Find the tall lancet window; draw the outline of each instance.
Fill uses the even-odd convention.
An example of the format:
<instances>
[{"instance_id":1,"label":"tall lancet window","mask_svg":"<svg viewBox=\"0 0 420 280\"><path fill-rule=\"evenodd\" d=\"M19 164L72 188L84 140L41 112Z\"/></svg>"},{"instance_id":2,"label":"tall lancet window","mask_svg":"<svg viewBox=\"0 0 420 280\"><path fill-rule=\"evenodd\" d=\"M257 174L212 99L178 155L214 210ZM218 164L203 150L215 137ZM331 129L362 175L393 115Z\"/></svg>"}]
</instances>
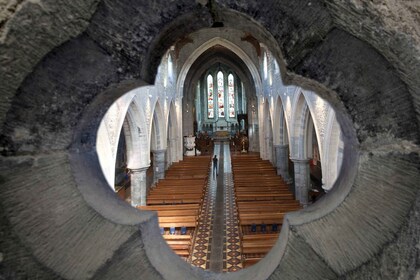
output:
<instances>
[{"instance_id":1,"label":"tall lancet window","mask_svg":"<svg viewBox=\"0 0 420 280\"><path fill-rule=\"evenodd\" d=\"M218 91L218 115L219 117L223 117L225 116L224 99L224 77L222 72L220 70L217 75Z\"/></svg>"},{"instance_id":2,"label":"tall lancet window","mask_svg":"<svg viewBox=\"0 0 420 280\"><path fill-rule=\"evenodd\" d=\"M209 74L207 77L208 98L207 110L208 112L208 118L210 119L214 118L214 92L213 81L213 77Z\"/></svg>"},{"instance_id":3,"label":"tall lancet window","mask_svg":"<svg viewBox=\"0 0 420 280\"><path fill-rule=\"evenodd\" d=\"M229 74L228 77L228 92L229 116L230 118L234 118L235 116L235 104L234 85L234 78L232 74Z\"/></svg>"}]
</instances>

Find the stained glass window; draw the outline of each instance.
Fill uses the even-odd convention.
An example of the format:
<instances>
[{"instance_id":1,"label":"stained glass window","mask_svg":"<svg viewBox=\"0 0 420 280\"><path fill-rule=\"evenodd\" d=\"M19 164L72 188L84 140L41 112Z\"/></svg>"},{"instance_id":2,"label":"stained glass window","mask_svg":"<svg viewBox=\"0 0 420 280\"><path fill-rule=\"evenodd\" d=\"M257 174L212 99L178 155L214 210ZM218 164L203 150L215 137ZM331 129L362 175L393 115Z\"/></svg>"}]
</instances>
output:
<instances>
[{"instance_id":1,"label":"stained glass window","mask_svg":"<svg viewBox=\"0 0 420 280\"><path fill-rule=\"evenodd\" d=\"M228 79L228 92L229 116L231 118L235 117L235 104L234 85L234 78L232 74L229 74Z\"/></svg>"},{"instance_id":2,"label":"stained glass window","mask_svg":"<svg viewBox=\"0 0 420 280\"><path fill-rule=\"evenodd\" d=\"M224 77L222 72L220 70L217 75L218 91L218 115L219 117L223 117L225 116L224 99Z\"/></svg>"},{"instance_id":3,"label":"stained glass window","mask_svg":"<svg viewBox=\"0 0 420 280\"><path fill-rule=\"evenodd\" d=\"M208 118L214 118L214 92L213 81L213 77L210 75L208 75L207 79L208 97L208 105L207 103L208 109Z\"/></svg>"}]
</instances>

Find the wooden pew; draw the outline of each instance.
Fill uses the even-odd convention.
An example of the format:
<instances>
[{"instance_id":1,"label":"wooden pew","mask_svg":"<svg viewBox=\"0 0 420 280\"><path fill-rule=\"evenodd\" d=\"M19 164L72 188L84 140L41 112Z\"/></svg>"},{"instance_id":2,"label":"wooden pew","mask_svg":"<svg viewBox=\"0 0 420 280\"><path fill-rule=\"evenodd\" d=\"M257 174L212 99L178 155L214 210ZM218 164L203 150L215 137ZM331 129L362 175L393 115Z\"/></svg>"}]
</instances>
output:
<instances>
[{"instance_id":1,"label":"wooden pew","mask_svg":"<svg viewBox=\"0 0 420 280\"><path fill-rule=\"evenodd\" d=\"M232 167L238 212L240 222L242 249L245 268L259 261L272 247L275 243L278 237L285 213L300 209L299 203L294 199L294 195L288 189L287 185L282 178L277 175L274 167L267 161L260 160L258 156L252 155L240 155L236 156L232 156ZM262 229L264 224L265 231ZM251 230L255 227L255 231Z\"/></svg>"},{"instance_id":2,"label":"wooden pew","mask_svg":"<svg viewBox=\"0 0 420 280\"><path fill-rule=\"evenodd\" d=\"M198 211L200 207L200 205L198 204L178 204L176 205L156 205L138 206L137 208L144 210L158 211L159 210L180 210L195 209Z\"/></svg>"},{"instance_id":3,"label":"wooden pew","mask_svg":"<svg viewBox=\"0 0 420 280\"><path fill-rule=\"evenodd\" d=\"M239 215L240 224L243 225L249 225L256 224L260 225L263 224L267 224L271 225L273 224L277 224L281 225L283 223L283 219L285 214L284 212L274 212L268 213L270 212L258 213L246 213L240 212Z\"/></svg>"},{"instance_id":4,"label":"wooden pew","mask_svg":"<svg viewBox=\"0 0 420 280\"><path fill-rule=\"evenodd\" d=\"M147 197L147 206L140 206L139 209L157 211L159 224L163 231L163 237L176 254L185 259L189 257L191 251L192 239L200 212L202 199L206 190L211 157L199 157L192 159L187 157L183 162L174 163L165 174L165 179L159 180L155 187L151 189ZM187 234L180 234L181 226L186 228ZM170 228L175 228L174 234L170 234Z\"/></svg>"},{"instance_id":5,"label":"wooden pew","mask_svg":"<svg viewBox=\"0 0 420 280\"><path fill-rule=\"evenodd\" d=\"M159 221L159 226L162 227L166 228L173 227L177 228L184 227L196 227L197 220L197 216L160 216L158 217Z\"/></svg>"},{"instance_id":6,"label":"wooden pew","mask_svg":"<svg viewBox=\"0 0 420 280\"><path fill-rule=\"evenodd\" d=\"M166 235L162 235L162 236L166 241L170 247L177 255L181 257L188 258L190 254L191 248L192 243L190 234L186 235L180 235L178 234L174 235L164 234Z\"/></svg>"},{"instance_id":7,"label":"wooden pew","mask_svg":"<svg viewBox=\"0 0 420 280\"><path fill-rule=\"evenodd\" d=\"M268 252L274 245L277 240L279 235L277 234L272 234L268 233L266 234L244 235L242 240L243 252L245 254L251 254L256 253L263 254L268 253Z\"/></svg>"}]
</instances>

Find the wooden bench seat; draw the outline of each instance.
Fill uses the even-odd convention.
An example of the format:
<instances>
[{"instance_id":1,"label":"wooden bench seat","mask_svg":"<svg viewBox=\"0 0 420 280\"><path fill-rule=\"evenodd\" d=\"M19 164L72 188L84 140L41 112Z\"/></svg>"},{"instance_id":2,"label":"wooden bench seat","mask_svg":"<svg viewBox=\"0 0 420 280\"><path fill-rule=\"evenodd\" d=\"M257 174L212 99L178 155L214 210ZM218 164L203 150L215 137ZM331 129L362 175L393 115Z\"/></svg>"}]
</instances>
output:
<instances>
[{"instance_id":1,"label":"wooden bench seat","mask_svg":"<svg viewBox=\"0 0 420 280\"><path fill-rule=\"evenodd\" d=\"M206 186L205 182L195 183L181 182L183 183L175 184L165 184L157 185L151 190L169 189L178 190L178 191L182 189L182 188L191 189L202 189Z\"/></svg>"},{"instance_id":2,"label":"wooden bench seat","mask_svg":"<svg viewBox=\"0 0 420 280\"><path fill-rule=\"evenodd\" d=\"M256 224L260 225L263 224L270 225L275 224L282 225L284 216L284 214L275 214L269 215L261 213L262 214L256 214L256 216L251 216L249 217L244 214L241 215L245 215L239 218L241 226L242 225L251 225ZM269 229L270 228L266 229L268 231Z\"/></svg>"},{"instance_id":3,"label":"wooden bench seat","mask_svg":"<svg viewBox=\"0 0 420 280\"><path fill-rule=\"evenodd\" d=\"M156 185L158 187L168 186L193 185L201 185L205 183L206 181L205 179L195 178L178 179L178 178L172 179L174 178L166 178L168 179L163 179L159 181Z\"/></svg>"},{"instance_id":4,"label":"wooden bench seat","mask_svg":"<svg viewBox=\"0 0 420 280\"><path fill-rule=\"evenodd\" d=\"M249 192L258 193L265 192L265 193L269 192L273 192L286 193L290 194L290 191L287 189L283 189L283 188L268 186L270 187L263 186L259 186L261 187L241 187L235 188L236 193L251 193Z\"/></svg>"},{"instance_id":5,"label":"wooden bench seat","mask_svg":"<svg viewBox=\"0 0 420 280\"><path fill-rule=\"evenodd\" d=\"M243 267L246 268L247 268L259 262L263 257L246 257L245 256L244 261Z\"/></svg>"},{"instance_id":6,"label":"wooden bench seat","mask_svg":"<svg viewBox=\"0 0 420 280\"><path fill-rule=\"evenodd\" d=\"M238 210L239 212L244 214L247 213L251 213L260 214L269 212L282 212L284 213L296 211L300 210L300 208L298 207L294 208L286 207L262 207L260 208L256 207L254 208L238 208Z\"/></svg>"},{"instance_id":7,"label":"wooden bench seat","mask_svg":"<svg viewBox=\"0 0 420 280\"><path fill-rule=\"evenodd\" d=\"M149 196L154 195L156 195L167 194L168 196L180 194L203 194L204 189L199 187L195 188L192 188L186 187L184 188L174 188L176 189L170 188L164 188L156 190L152 190L149 192Z\"/></svg>"},{"instance_id":8,"label":"wooden bench seat","mask_svg":"<svg viewBox=\"0 0 420 280\"><path fill-rule=\"evenodd\" d=\"M184 179L207 179L208 177L208 175L196 174L180 174L174 173L170 174L166 173L165 175L166 177L164 178L173 179L177 179L175 180Z\"/></svg>"},{"instance_id":9,"label":"wooden bench seat","mask_svg":"<svg viewBox=\"0 0 420 280\"><path fill-rule=\"evenodd\" d=\"M152 198L165 198L169 200L174 199L193 198L201 198L203 194L201 193L203 192L187 193L182 193L176 192L178 193L151 193L149 197Z\"/></svg>"},{"instance_id":10,"label":"wooden bench seat","mask_svg":"<svg viewBox=\"0 0 420 280\"><path fill-rule=\"evenodd\" d=\"M190 252L189 248L187 251L187 249L183 249L179 250L181 249L175 250L177 249L173 250L175 249L172 250L179 256L184 257L189 257L190 253Z\"/></svg>"},{"instance_id":11,"label":"wooden bench seat","mask_svg":"<svg viewBox=\"0 0 420 280\"><path fill-rule=\"evenodd\" d=\"M236 179L237 178L234 178L234 182L239 186L244 186L263 185L272 185L276 186L279 185L283 186L287 186L287 184L281 180L274 179L270 178L263 178L249 177L248 179L244 180L240 178Z\"/></svg>"},{"instance_id":12,"label":"wooden bench seat","mask_svg":"<svg viewBox=\"0 0 420 280\"><path fill-rule=\"evenodd\" d=\"M163 210L181 210L194 209L199 210L200 206L199 204L178 204L176 205L154 205L140 206L136 207L143 210L150 210L154 211Z\"/></svg>"},{"instance_id":13,"label":"wooden bench seat","mask_svg":"<svg viewBox=\"0 0 420 280\"><path fill-rule=\"evenodd\" d=\"M276 241L277 240L269 239L262 239L264 240L243 241L242 244L242 253L245 254L260 253L265 254L269 252L274 245Z\"/></svg>"},{"instance_id":14,"label":"wooden bench seat","mask_svg":"<svg viewBox=\"0 0 420 280\"><path fill-rule=\"evenodd\" d=\"M173 240L182 241L191 241L191 235L189 234L184 235L176 234L173 235L169 234L165 234L161 236L168 241L170 240L175 241Z\"/></svg>"},{"instance_id":15,"label":"wooden bench seat","mask_svg":"<svg viewBox=\"0 0 420 280\"><path fill-rule=\"evenodd\" d=\"M160 227L168 228L171 227L196 227L197 221L197 216L175 216L177 217L172 216L168 217L167 216L161 217L162 216L158 217Z\"/></svg>"},{"instance_id":16,"label":"wooden bench seat","mask_svg":"<svg viewBox=\"0 0 420 280\"><path fill-rule=\"evenodd\" d=\"M266 233L262 234L253 234L243 235L243 241L251 241L267 239L276 239L280 236L279 235L278 233Z\"/></svg>"},{"instance_id":17,"label":"wooden bench seat","mask_svg":"<svg viewBox=\"0 0 420 280\"><path fill-rule=\"evenodd\" d=\"M270 186L274 187L279 186L279 187L288 188L287 184L279 180L271 180L257 179L249 178L249 180L245 180L241 181L241 180L234 179L234 183L239 187L250 187L261 186L265 186L269 187Z\"/></svg>"},{"instance_id":18,"label":"wooden bench seat","mask_svg":"<svg viewBox=\"0 0 420 280\"><path fill-rule=\"evenodd\" d=\"M280 180L272 180L256 179L250 178L247 180L242 180L234 179L235 186L242 187L246 187L265 186L271 186L275 187L276 186L280 186L284 188L288 188L287 184L286 184Z\"/></svg>"},{"instance_id":19,"label":"wooden bench seat","mask_svg":"<svg viewBox=\"0 0 420 280\"><path fill-rule=\"evenodd\" d=\"M197 209L185 209L183 210L158 210L158 217L167 217L172 216L176 217L181 216L198 216L199 212L199 210Z\"/></svg>"},{"instance_id":20,"label":"wooden bench seat","mask_svg":"<svg viewBox=\"0 0 420 280\"><path fill-rule=\"evenodd\" d=\"M259 258L268 253L277 241L278 237L278 234L259 234L255 235L245 236L244 237L242 241L242 252L245 256L245 259L248 259L247 256L252 255L257 255L261 256L257 258Z\"/></svg>"},{"instance_id":21,"label":"wooden bench seat","mask_svg":"<svg viewBox=\"0 0 420 280\"><path fill-rule=\"evenodd\" d=\"M252 208L250 209L257 208L262 208L281 207L290 207L294 209L296 208L294 207L299 207L300 209L300 205L299 201L295 200L290 200L278 202L269 200L271 201L263 201L251 202L247 201L241 202L237 202L237 205L239 209L245 209Z\"/></svg>"},{"instance_id":22,"label":"wooden bench seat","mask_svg":"<svg viewBox=\"0 0 420 280\"><path fill-rule=\"evenodd\" d=\"M290 200L294 200L293 194L272 193L247 193L241 194L243 193L238 193L236 194L237 198L237 201L244 201L273 200L284 200L288 199Z\"/></svg>"},{"instance_id":23,"label":"wooden bench seat","mask_svg":"<svg viewBox=\"0 0 420 280\"><path fill-rule=\"evenodd\" d=\"M147 199L147 204L150 205L169 204L184 204L195 203L199 203L203 200L200 198L186 198L176 199L158 198L154 198L152 199Z\"/></svg>"},{"instance_id":24,"label":"wooden bench seat","mask_svg":"<svg viewBox=\"0 0 420 280\"><path fill-rule=\"evenodd\" d=\"M171 249L175 251L180 250L188 250L189 252L191 245L190 243L186 244L188 243L183 243L177 244L169 243L172 241L169 241L167 242ZM189 253L188 254L189 256Z\"/></svg>"}]
</instances>

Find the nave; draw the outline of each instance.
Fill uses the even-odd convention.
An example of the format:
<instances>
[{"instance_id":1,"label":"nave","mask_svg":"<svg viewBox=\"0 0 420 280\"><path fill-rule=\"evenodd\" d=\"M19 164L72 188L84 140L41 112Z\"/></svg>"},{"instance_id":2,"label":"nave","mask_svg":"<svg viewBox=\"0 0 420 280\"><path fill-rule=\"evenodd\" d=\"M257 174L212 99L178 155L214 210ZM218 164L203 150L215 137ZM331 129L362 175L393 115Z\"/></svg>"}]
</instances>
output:
<instances>
[{"instance_id":1,"label":"nave","mask_svg":"<svg viewBox=\"0 0 420 280\"><path fill-rule=\"evenodd\" d=\"M264 257L274 245L278 238L285 213L300 210L300 205L282 178L276 174L275 168L267 161L261 160L256 152L243 154L230 150L229 142L216 142L212 156L185 157L183 161L172 165L167 171L165 178L160 180L147 196L147 206L138 206L139 209L158 211L160 231L163 237L175 253L191 265L215 272L233 272L250 266L256 263ZM211 160L213 156L218 156L217 173Z\"/></svg>"}]
</instances>

